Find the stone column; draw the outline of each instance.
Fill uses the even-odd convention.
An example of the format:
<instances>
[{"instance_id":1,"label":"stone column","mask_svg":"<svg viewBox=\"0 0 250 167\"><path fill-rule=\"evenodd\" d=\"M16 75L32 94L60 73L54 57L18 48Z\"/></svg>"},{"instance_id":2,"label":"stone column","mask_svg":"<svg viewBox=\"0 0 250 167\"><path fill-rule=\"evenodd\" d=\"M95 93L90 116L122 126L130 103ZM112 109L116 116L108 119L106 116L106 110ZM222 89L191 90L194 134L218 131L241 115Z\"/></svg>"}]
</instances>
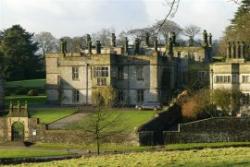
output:
<instances>
[{"instance_id":1,"label":"stone column","mask_svg":"<svg viewBox=\"0 0 250 167\"><path fill-rule=\"evenodd\" d=\"M101 43L98 39L98 41L96 41L96 52L97 54L101 54Z\"/></svg>"},{"instance_id":2,"label":"stone column","mask_svg":"<svg viewBox=\"0 0 250 167\"><path fill-rule=\"evenodd\" d=\"M154 49L157 53L158 49L158 43L157 36L154 41Z\"/></svg>"},{"instance_id":3,"label":"stone column","mask_svg":"<svg viewBox=\"0 0 250 167\"><path fill-rule=\"evenodd\" d=\"M115 33L112 33L111 45L112 47L116 47L116 38Z\"/></svg>"},{"instance_id":4,"label":"stone column","mask_svg":"<svg viewBox=\"0 0 250 167\"><path fill-rule=\"evenodd\" d=\"M241 58L245 58L245 49L246 47L244 42L243 41L240 43L241 57Z\"/></svg>"},{"instance_id":5,"label":"stone column","mask_svg":"<svg viewBox=\"0 0 250 167\"><path fill-rule=\"evenodd\" d=\"M135 41L135 54L139 54L140 46L140 42L139 38L136 38Z\"/></svg>"},{"instance_id":6,"label":"stone column","mask_svg":"<svg viewBox=\"0 0 250 167\"><path fill-rule=\"evenodd\" d=\"M125 37L124 46L124 53L127 53L128 55L128 46L129 48L128 42L129 42L127 37Z\"/></svg>"},{"instance_id":7,"label":"stone column","mask_svg":"<svg viewBox=\"0 0 250 167\"><path fill-rule=\"evenodd\" d=\"M236 58L236 46L235 42L232 42L231 49L231 56L232 58Z\"/></svg>"},{"instance_id":8,"label":"stone column","mask_svg":"<svg viewBox=\"0 0 250 167\"><path fill-rule=\"evenodd\" d=\"M232 54L230 53L232 53L231 50L232 50L231 46L231 42L228 42L227 47L227 58L232 58Z\"/></svg>"}]
</instances>

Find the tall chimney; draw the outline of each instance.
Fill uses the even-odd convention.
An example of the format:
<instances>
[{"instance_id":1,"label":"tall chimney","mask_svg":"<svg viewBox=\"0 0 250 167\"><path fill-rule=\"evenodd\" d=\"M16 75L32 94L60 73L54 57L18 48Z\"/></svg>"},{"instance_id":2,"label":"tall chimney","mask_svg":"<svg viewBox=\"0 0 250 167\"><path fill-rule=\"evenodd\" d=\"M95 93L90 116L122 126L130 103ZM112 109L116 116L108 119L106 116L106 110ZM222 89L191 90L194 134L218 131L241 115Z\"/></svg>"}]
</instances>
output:
<instances>
[{"instance_id":1,"label":"tall chimney","mask_svg":"<svg viewBox=\"0 0 250 167\"><path fill-rule=\"evenodd\" d=\"M61 44L61 52L65 58L67 51L67 44L66 40L62 39L60 40Z\"/></svg>"},{"instance_id":2,"label":"tall chimney","mask_svg":"<svg viewBox=\"0 0 250 167\"><path fill-rule=\"evenodd\" d=\"M88 52L90 54L92 54L92 43L91 38L89 34L87 34L87 38Z\"/></svg>"},{"instance_id":3,"label":"tall chimney","mask_svg":"<svg viewBox=\"0 0 250 167\"><path fill-rule=\"evenodd\" d=\"M116 47L116 38L115 33L112 33L111 45L112 47Z\"/></svg>"},{"instance_id":4,"label":"tall chimney","mask_svg":"<svg viewBox=\"0 0 250 167\"><path fill-rule=\"evenodd\" d=\"M173 44L174 47L176 44L176 33L175 32L171 32L171 36Z\"/></svg>"},{"instance_id":5,"label":"tall chimney","mask_svg":"<svg viewBox=\"0 0 250 167\"><path fill-rule=\"evenodd\" d=\"M236 58L236 46L235 42L232 42L231 52L232 58Z\"/></svg>"},{"instance_id":6,"label":"tall chimney","mask_svg":"<svg viewBox=\"0 0 250 167\"><path fill-rule=\"evenodd\" d=\"M231 52L232 49L231 42L228 42L227 47L227 58L231 58L232 57L232 53L231 55L232 51Z\"/></svg>"},{"instance_id":7,"label":"tall chimney","mask_svg":"<svg viewBox=\"0 0 250 167\"><path fill-rule=\"evenodd\" d=\"M158 42L157 37L155 37L154 44L154 49L157 53L158 49Z\"/></svg>"},{"instance_id":8,"label":"tall chimney","mask_svg":"<svg viewBox=\"0 0 250 167\"><path fill-rule=\"evenodd\" d=\"M241 53L241 58L245 58L246 46L244 41L242 41L240 45Z\"/></svg>"},{"instance_id":9,"label":"tall chimney","mask_svg":"<svg viewBox=\"0 0 250 167\"><path fill-rule=\"evenodd\" d=\"M140 42L139 38L136 38L135 41L135 54L139 54L140 46Z\"/></svg>"},{"instance_id":10,"label":"tall chimney","mask_svg":"<svg viewBox=\"0 0 250 167\"><path fill-rule=\"evenodd\" d=\"M96 52L97 54L101 54L101 43L98 39L96 42Z\"/></svg>"},{"instance_id":11,"label":"tall chimney","mask_svg":"<svg viewBox=\"0 0 250 167\"><path fill-rule=\"evenodd\" d=\"M145 37L145 41L147 46L149 47L150 45L150 34L147 32L146 31Z\"/></svg>"},{"instance_id":12,"label":"tall chimney","mask_svg":"<svg viewBox=\"0 0 250 167\"><path fill-rule=\"evenodd\" d=\"M204 30L203 33L203 47L207 47L208 45L208 35L206 30Z\"/></svg>"},{"instance_id":13,"label":"tall chimney","mask_svg":"<svg viewBox=\"0 0 250 167\"><path fill-rule=\"evenodd\" d=\"M168 55L171 57L175 56L172 54L174 54L173 51L173 40L170 36L168 44Z\"/></svg>"},{"instance_id":14,"label":"tall chimney","mask_svg":"<svg viewBox=\"0 0 250 167\"><path fill-rule=\"evenodd\" d=\"M125 37L124 42L124 53L128 53L128 49L129 45L128 44L129 42L127 37Z\"/></svg>"},{"instance_id":15,"label":"tall chimney","mask_svg":"<svg viewBox=\"0 0 250 167\"><path fill-rule=\"evenodd\" d=\"M209 33L208 38L208 46L211 47L212 47L212 35L213 34Z\"/></svg>"},{"instance_id":16,"label":"tall chimney","mask_svg":"<svg viewBox=\"0 0 250 167\"><path fill-rule=\"evenodd\" d=\"M241 43L238 41L236 45L236 58L241 58Z\"/></svg>"}]
</instances>

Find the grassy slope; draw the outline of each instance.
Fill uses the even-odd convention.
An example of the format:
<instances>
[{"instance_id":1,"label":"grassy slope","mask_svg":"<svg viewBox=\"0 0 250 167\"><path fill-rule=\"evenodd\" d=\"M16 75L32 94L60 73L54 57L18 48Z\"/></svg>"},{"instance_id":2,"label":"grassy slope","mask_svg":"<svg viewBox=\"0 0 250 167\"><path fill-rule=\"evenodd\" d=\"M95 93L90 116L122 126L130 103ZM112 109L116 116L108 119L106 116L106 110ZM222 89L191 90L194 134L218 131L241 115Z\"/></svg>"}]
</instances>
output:
<instances>
[{"instance_id":1,"label":"grassy slope","mask_svg":"<svg viewBox=\"0 0 250 167\"><path fill-rule=\"evenodd\" d=\"M29 112L31 117L41 118L40 119L40 121L43 123L50 123L62 118L68 116L72 114L77 111L73 108L36 108L38 109L33 109Z\"/></svg>"},{"instance_id":2,"label":"grassy slope","mask_svg":"<svg viewBox=\"0 0 250 167\"><path fill-rule=\"evenodd\" d=\"M35 88L44 87L45 85L45 79L36 79L32 80L28 80L14 81L6 82L6 87L31 87Z\"/></svg>"},{"instance_id":3,"label":"grassy slope","mask_svg":"<svg viewBox=\"0 0 250 167\"><path fill-rule=\"evenodd\" d=\"M61 155L65 155L69 154L67 152L63 150L53 151L45 149L41 149L25 148L7 148L9 149L0 148L0 158L4 158L21 157L32 157L49 156Z\"/></svg>"},{"instance_id":4,"label":"grassy slope","mask_svg":"<svg viewBox=\"0 0 250 167\"><path fill-rule=\"evenodd\" d=\"M114 126L110 127L113 131L115 127L118 130L125 130L126 132L130 132L134 131L134 129L146 122L154 117L155 113L154 111L140 111L133 109L108 109L110 110L108 115L105 115L107 119L102 123L106 125L106 121L115 120ZM81 121L77 122L74 124L69 125L64 128L68 129L86 129L86 126L88 126L88 123L91 123L92 117L94 115L90 114L88 116L83 118Z\"/></svg>"},{"instance_id":5,"label":"grassy slope","mask_svg":"<svg viewBox=\"0 0 250 167\"><path fill-rule=\"evenodd\" d=\"M171 166L188 166L192 167L203 166L250 166L250 148L223 148L221 149L208 149L200 150L178 151L169 151L149 152L145 152L125 154L107 155L88 157L84 157L80 159L58 161L45 163L33 164L27 164L24 166L44 166L48 167L53 166L108 166L113 167L122 166L131 167L135 166L142 167L151 167L158 166L156 167Z\"/></svg>"}]
</instances>

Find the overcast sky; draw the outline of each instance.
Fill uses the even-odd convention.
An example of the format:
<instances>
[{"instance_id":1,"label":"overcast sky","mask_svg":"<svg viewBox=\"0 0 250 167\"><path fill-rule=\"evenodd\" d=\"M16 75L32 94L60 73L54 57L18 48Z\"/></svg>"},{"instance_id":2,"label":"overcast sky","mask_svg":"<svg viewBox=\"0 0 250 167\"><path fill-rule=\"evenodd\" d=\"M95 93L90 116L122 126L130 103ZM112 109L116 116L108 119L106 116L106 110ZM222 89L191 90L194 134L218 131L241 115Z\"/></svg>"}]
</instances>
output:
<instances>
[{"instance_id":1,"label":"overcast sky","mask_svg":"<svg viewBox=\"0 0 250 167\"><path fill-rule=\"evenodd\" d=\"M37 33L43 31L50 31L55 37L70 36L79 36L88 33L92 33L101 29L102 28L113 27L118 34L121 30L127 30L133 28L139 28L147 26L164 17L169 7L163 2L166 0L0 0L0 28L1 30L9 27L14 24L19 24L29 31ZM216 39L222 36L224 29L230 22L238 6L228 0L180 0L181 2L177 13L174 18L170 18L181 26L185 26L189 24L195 24L212 33Z\"/></svg>"}]
</instances>

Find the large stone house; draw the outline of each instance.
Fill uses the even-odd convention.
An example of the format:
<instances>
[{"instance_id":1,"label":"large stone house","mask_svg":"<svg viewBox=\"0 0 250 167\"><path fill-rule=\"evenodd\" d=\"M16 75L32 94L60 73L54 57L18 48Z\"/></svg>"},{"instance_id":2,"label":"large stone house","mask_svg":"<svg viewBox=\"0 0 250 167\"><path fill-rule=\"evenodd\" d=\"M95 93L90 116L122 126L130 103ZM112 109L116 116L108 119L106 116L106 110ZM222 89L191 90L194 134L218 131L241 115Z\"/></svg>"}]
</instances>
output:
<instances>
[{"instance_id":1,"label":"large stone house","mask_svg":"<svg viewBox=\"0 0 250 167\"><path fill-rule=\"evenodd\" d=\"M250 100L249 95L250 97L250 62L245 59L249 57L249 53L247 53L247 45L243 42L229 42L227 46L227 52L226 61L224 62L219 62L211 64L210 65L210 88L214 90L215 89L222 89L237 90L244 94L244 96L242 96L241 103L241 111L245 110L249 110L248 108Z\"/></svg>"},{"instance_id":2,"label":"large stone house","mask_svg":"<svg viewBox=\"0 0 250 167\"><path fill-rule=\"evenodd\" d=\"M61 53L53 54L48 54L46 57L46 78L48 101L52 103L59 103L65 105L92 104L92 92L97 88L108 86L114 87L118 93L118 104L125 105L134 105L140 103L151 101L165 103L171 98L173 91L183 86L187 81L188 57L181 57L175 54L174 53L175 36L170 38L168 48L158 46L156 39L153 46L148 44L142 47L138 39L135 40L135 45L132 46L128 45L128 39L125 40L124 46L120 47L116 46L115 36L113 33L112 40L112 47L106 48L101 46L100 42L98 41L93 49L90 35L87 40L88 48L80 51L77 53L67 52L67 43L62 41ZM203 51L203 58L206 53Z\"/></svg>"}]
</instances>

